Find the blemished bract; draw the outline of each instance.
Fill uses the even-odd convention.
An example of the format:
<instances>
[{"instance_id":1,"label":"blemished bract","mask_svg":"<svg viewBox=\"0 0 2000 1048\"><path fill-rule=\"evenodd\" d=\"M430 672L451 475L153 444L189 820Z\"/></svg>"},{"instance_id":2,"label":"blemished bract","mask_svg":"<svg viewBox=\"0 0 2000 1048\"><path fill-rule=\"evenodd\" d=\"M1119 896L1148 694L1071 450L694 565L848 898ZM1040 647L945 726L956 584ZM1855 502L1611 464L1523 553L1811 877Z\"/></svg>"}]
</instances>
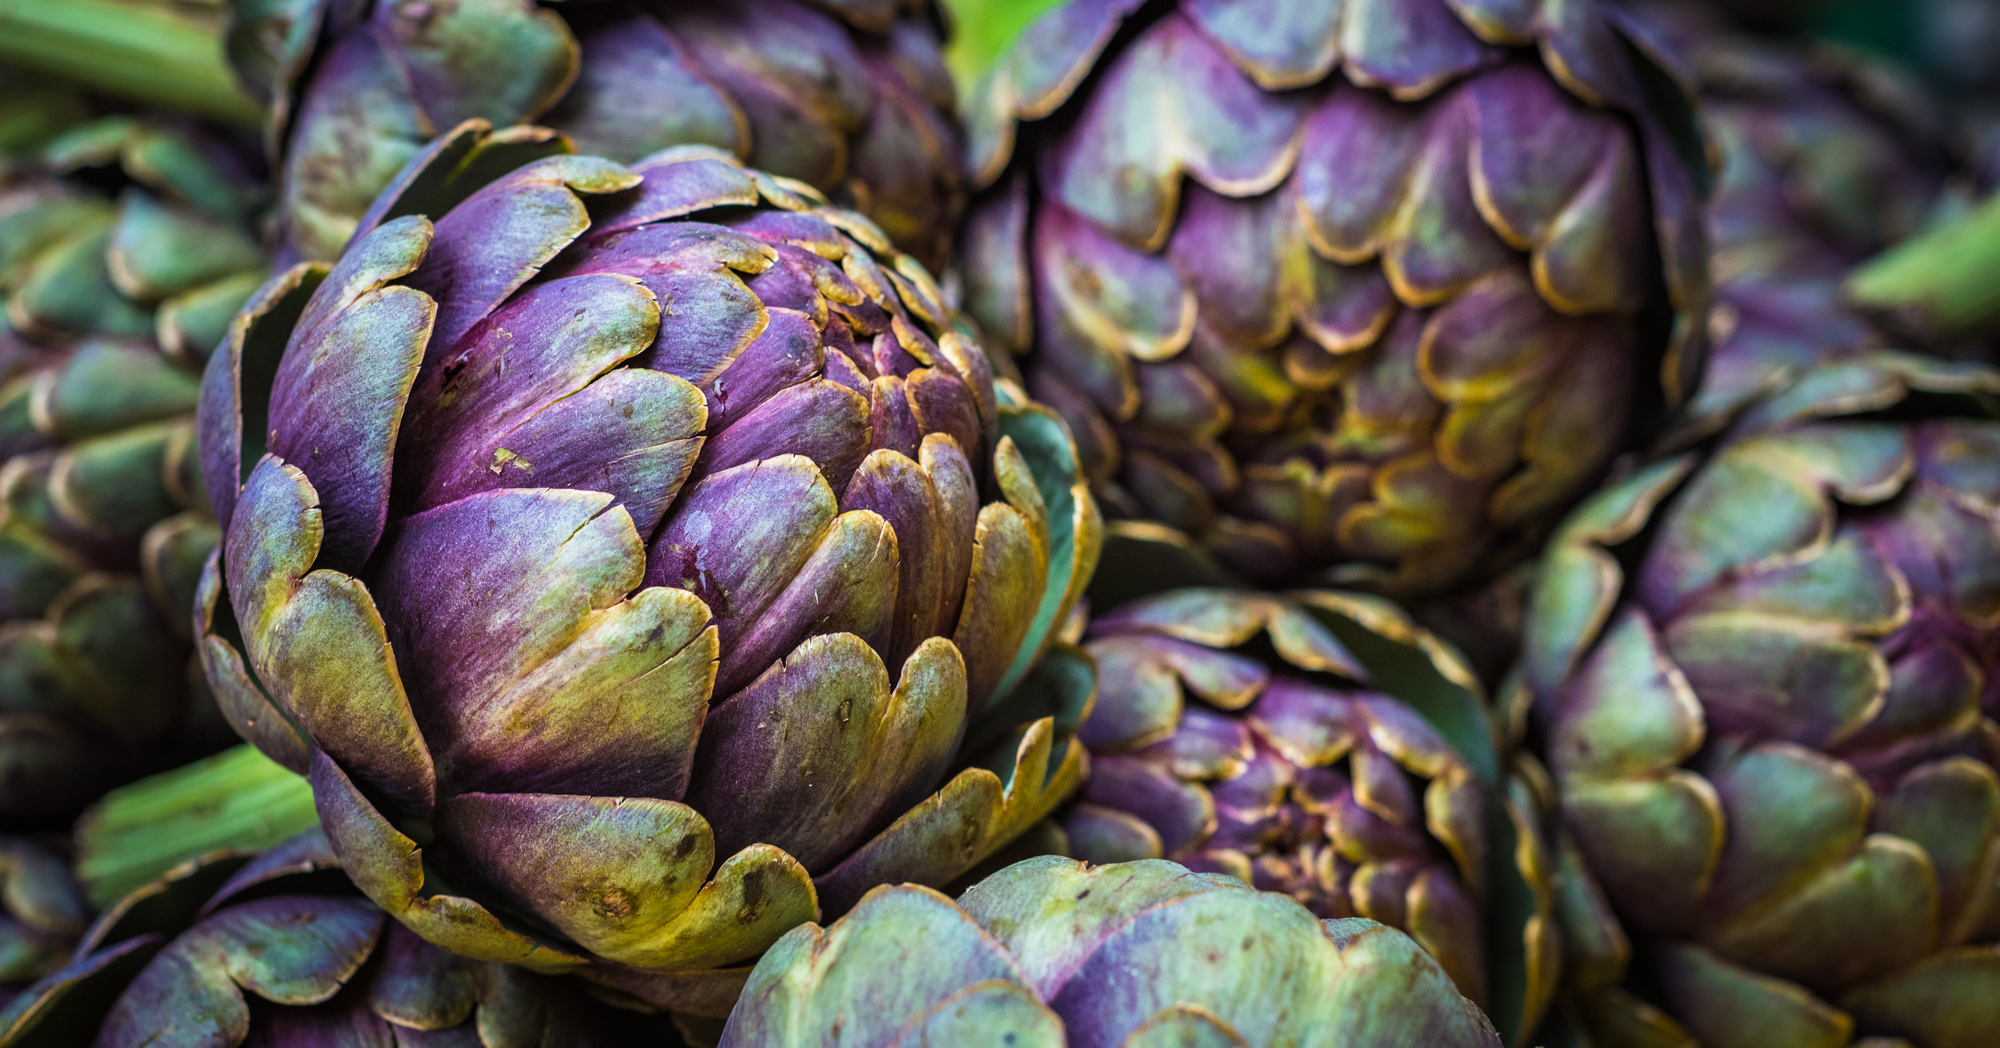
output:
<instances>
[{"instance_id":1,"label":"blemished bract","mask_svg":"<svg viewBox=\"0 0 2000 1048\"><path fill-rule=\"evenodd\" d=\"M1042 16L996 64L966 106L975 197L961 241L967 308L995 343L1016 353L1030 393L1068 419L1108 516L1163 522L1202 541L1235 570L1258 584L1328 584L1414 595L1445 589L1531 545L1599 479L1614 455L1636 444L1694 391L1705 355L1708 253L1701 201L1709 176L1690 101L1611 7L1586 0L1350 0L1340 3L1078 0Z\"/></svg>"},{"instance_id":2,"label":"blemished bract","mask_svg":"<svg viewBox=\"0 0 2000 1048\"><path fill-rule=\"evenodd\" d=\"M278 175L279 217L287 260L336 258L378 193L431 138L475 117L502 126L533 121L564 131L587 153L629 163L673 145L707 145L730 151L753 167L806 182L869 217L899 246L935 269L945 264L965 193L952 83L940 56L941 15L928 0L734 0L728 3L685 3L669 0L539 3L528 0L365 0L233 0L229 53L239 75L272 105L268 133Z\"/></svg>"},{"instance_id":3,"label":"blemished bract","mask_svg":"<svg viewBox=\"0 0 2000 1048\"><path fill-rule=\"evenodd\" d=\"M252 222L261 189L240 151L213 130L186 119L100 112L81 95L57 86L34 91L19 74L0 70L0 81L18 104L10 132L31 125L27 109L53 134L0 158L0 562L0 827L58 828L107 788L223 747L231 737L208 700L190 656L189 613L200 566L217 539L200 484L193 423L200 369L236 311L267 274Z\"/></svg>"},{"instance_id":4,"label":"blemished bract","mask_svg":"<svg viewBox=\"0 0 2000 1048\"><path fill-rule=\"evenodd\" d=\"M831 927L803 926L782 939L757 965L720 1041L725 1048L802 1048L835 1043L862 1048L920 1045L1032 1048L1164 1048L1175 1045L1296 1045L1302 1048L1499 1048L1493 1028L1426 954L1401 933L1366 919L1320 920L1287 896L1256 890L1229 876L1193 872L1172 862L1148 860L1099 867L1051 856L1013 864L967 890L957 901L916 886L879 887Z\"/></svg>"},{"instance_id":5,"label":"blemished bract","mask_svg":"<svg viewBox=\"0 0 2000 1048\"><path fill-rule=\"evenodd\" d=\"M244 736L311 779L322 823L345 868L370 898L425 939L473 957L593 975L689 1015L723 1016L749 961L796 923L841 912L881 882L948 883L1040 819L1081 782L1087 758L1072 734L1094 691L1086 661L1048 648L1094 567L1100 524L1061 422L996 383L923 269L863 218L705 146L672 150L631 167L561 151L558 137L470 123L434 144L383 194L338 263L304 263L273 279L243 313L203 379L203 466L224 539L202 580L202 654L219 702Z\"/></svg>"},{"instance_id":6,"label":"blemished bract","mask_svg":"<svg viewBox=\"0 0 2000 1048\"><path fill-rule=\"evenodd\" d=\"M1586 873L1596 889L1572 893L1568 971L1586 1027L1606 1044L1672 1044L1691 1036L1704 1048L1897 1044L1920 1048L1977 1048L2000 1030L2000 661L2000 426L1976 402L2000 391L2000 372L1885 352L1822 367L1757 405L1713 446L1653 462L1595 496L1567 521L1549 549L1528 619L1523 666L1566 828L1565 867Z\"/></svg>"}]
</instances>

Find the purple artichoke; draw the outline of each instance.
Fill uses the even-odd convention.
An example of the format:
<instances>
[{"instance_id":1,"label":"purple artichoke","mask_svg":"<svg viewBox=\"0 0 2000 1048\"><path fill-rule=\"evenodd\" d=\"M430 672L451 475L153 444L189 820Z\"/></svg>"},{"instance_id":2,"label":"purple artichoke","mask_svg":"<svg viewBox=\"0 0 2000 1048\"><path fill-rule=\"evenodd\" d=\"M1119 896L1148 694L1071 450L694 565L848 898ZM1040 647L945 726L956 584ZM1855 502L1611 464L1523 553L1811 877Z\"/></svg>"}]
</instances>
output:
<instances>
[{"instance_id":1,"label":"purple artichoke","mask_svg":"<svg viewBox=\"0 0 2000 1048\"><path fill-rule=\"evenodd\" d=\"M2000 559L2000 424L1956 397L2000 393L2000 372L1886 353L1820 368L1755 408L1712 453L1680 455L1647 467L1592 499L1563 526L1547 556L1528 622L1523 676L1534 701L1569 838L1564 867L1602 888L1571 892L1569 960L1587 1030L1602 1044L1682 1044L1690 1035L1706 1048L1899 1044L1917 1048L1990 1046L2000 1025Z\"/></svg>"},{"instance_id":2,"label":"purple artichoke","mask_svg":"<svg viewBox=\"0 0 2000 1048\"><path fill-rule=\"evenodd\" d=\"M504 965L468 961L422 941L357 894L342 876L325 836L314 829L256 856L221 852L183 865L111 906L86 933L75 961L30 988L0 1015L0 1045L57 1048L232 1048L239 1046L453 1045L525 1048L548 1045L594 1048L636 1043L675 1044L665 1017L646 1019L594 1002L575 980L554 979Z\"/></svg>"},{"instance_id":3,"label":"purple artichoke","mask_svg":"<svg viewBox=\"0 0 2000 1048\"><path fill-rule=\"evenodd\" d=\"M1945 201L1952 157L1944 122L1916 81L1885 61L1830 47L1762 43L1725 30L1718 18L1684 4L1648 6L1641 18L1669 42L1702 95L1704 123L1722 158L1709 218L1716 306L1709 323L1714 344L1707 373L1690 410L1710 425L1816 364L1882 347L1883 335L1843 301L1842 282L1853 267L1921 228Z\"/></svg>"},{"instance_id":4,"label":"purple artichoke","mask_svg":"<svg viewBox=\"0 0 2000 1048\"><path fill-rule=\"evenodd\" d=\"M265 276L265 261L249 229L259 188L231 149L201 128L116 115L93 117L82 100L58 92L14 97L63 129L52 141L10 156L0 179L0 479L0 725L0 823L60 826L107 788L225 745L230 738L192 673L187 619L200 566L217 539L204 503L192 445L199 369L236 310Z\"/></svg>"},{"instance_id":5,"label":"purple artichoke","mask_svg":"<svg viewBox=\"0 0 2000 1048\"><path fill-rule=\"evenodd\" d=\"M487 132L475 122L432 144L381 197L338 264L304 264L273 280L243 313L207 373L200 413L205 477L225 538L202 580L202 655L221 704L247 739L311 777L322 822L347 870L374 901L427 939L470 956L561 972L593 964L598 975L691 1014L724 1015L748 961L795 924L845 908L885 880L945 884L1041 818L1081 781L1086 756L1069 738L1094 692L1086 659L1063 651L1040 659L1094 567L1100 526L1061 422L990 380L982 351L958 329L924 270L857 214L823 206L807 187L747 169L721 151L683 147L628 168L597 157L541 155L528 132Z\"/></svg>"},{"instance_id":6,"label":"purple artichoke","mask_svg":"<svg viewBox=\"0 0 2000 1048\"><path fill-rule=\"evenodd\" d=\"M1289 895L1321 918L1365 917L1409 934L1516 1043L1528 1043L1559 977L1543 830L1533 804L1520 805L1513 785L1504 790L1481 686L1458 654L1380 598L1324 590L1280 595L1193 586L1157 593L1121 604L1091 621L1084 647L1098 665L1101 694L1079 734L1092 751L1092 774L1079 800L1062 816L1072 856L1099 864L1159 857Z\"/></svg>"},{"instance_id":7,"label":"purple artichoke","mask_svg":"<svg viewBox=\"0 0 2000 1048\"><path fill-rule=\"evenodd\" d=\"M1114 516L1162 521L1203 541L1235 569L1259 581L1323 579L1414 592L1444 588L1556 516L1658 412L1690 394L1704 355L1707 257L1699 197L1706 174L1688 103L1602 6L1587 1L1355 0L1339 3L1078 0L1042 17L995 67L968 107L976 200L963 241L968 308L992 337L1022 356L1028 390L1069 420L1100 498Z\"/></svg>"},{"instance_id":8,"label":"purple artichoke","mask_svg":"<svg viewBox=\"0 0 2000 1048\"><path fill-rule=\"evenodd\" d=\"M1363 919L1319 920L1287 897L1158 860L1094 867L1054 856L1017 863L972 887L956 903L933 891L909 885L878 888L832 927L802 926L783 938L758 964L722 1037L723 1048L805 1048L811 1046L1007 1045L1016 1048L1164 1048L1171 1045L1296 1045L1314 1048L1499 1047L1493 1028L1428 956L1397 931Z\"/></svg>"},{"instance_id":9,"label":"purple artichoke","mask_svg":"<svg viewBox=\"0 0 2000 1048\"><path fill-rule=\"evenodd\" d=\"M280 218L288 254L303 259L334 259L397 170L436 135L470 118L502 125L537 120L570 136L581 151L628 163L670 146L700 144L728 150L757 168L809 183L874 220L897 245L934 268L944 265L965 192L951 114L955 94L939 54L940 16L929 3L904 0L741 0L726 5L623 0L540 4L527 0L232 0L231 58L242 76L272 101L271 140L282 170Z\"/></svg>"}]
</instances>

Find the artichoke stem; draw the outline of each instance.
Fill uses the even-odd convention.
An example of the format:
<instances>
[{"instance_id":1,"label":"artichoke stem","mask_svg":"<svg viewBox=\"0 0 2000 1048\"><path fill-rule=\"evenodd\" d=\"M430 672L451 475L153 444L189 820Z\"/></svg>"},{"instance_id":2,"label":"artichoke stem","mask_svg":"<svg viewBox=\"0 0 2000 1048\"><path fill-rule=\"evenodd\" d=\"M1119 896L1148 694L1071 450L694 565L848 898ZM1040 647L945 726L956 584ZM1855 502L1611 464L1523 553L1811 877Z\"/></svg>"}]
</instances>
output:
<instances>
[{"instance_id":1,"label":"artichoke stem","mask_svg":"<svg viewBox=\"0 0 2000 1048\"><path fill-rule=\"evenodd\" d=\"M72 79L104 92L148 103L180 108L225 121L254 126L261 122L264 108L236 82L224 59L220 13L205 13L152 0L0 0L0 61Z\"/></svg>"}]
</instances>

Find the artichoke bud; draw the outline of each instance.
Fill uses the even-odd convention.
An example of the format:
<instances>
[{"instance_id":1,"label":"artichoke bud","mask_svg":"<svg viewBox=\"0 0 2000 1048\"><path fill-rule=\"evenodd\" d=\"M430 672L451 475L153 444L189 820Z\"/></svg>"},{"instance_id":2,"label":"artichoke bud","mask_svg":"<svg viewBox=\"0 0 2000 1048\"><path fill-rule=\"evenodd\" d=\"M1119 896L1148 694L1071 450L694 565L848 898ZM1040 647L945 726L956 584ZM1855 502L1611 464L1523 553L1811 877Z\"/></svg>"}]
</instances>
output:
<instances>
[{"instance_id":1,"label":"artichoke bud","mask_svg":"<svg viewBox=\"0 0 2000 1048\"><path fill-rule=\"evenodd\" d=\"M1078 733L1092 753L1092 774L1076 802L1059 814L1069 855L1099 864L1160 858L1288 895L1322 919L1366 918L1406 932L1518 1044L1535 1028L1559 980L1547 842L1532 788L1503 763L1482 685L1459 653L1383 598L1329 590L1270 593L1199 579L1217 569L1201 547L1160 528L1117 524L1108 538L1105 561L1122 575L1101 574L1092 599L1102 598L1080 646L1097 665L1100 694Z\"/></svg>"},{"instance_id":2,"label":"artichoke bud","mask_svg":"<svg viewBox=\"0 0 2000 1048\"><path fill-rule=\"evenodd\" d=\"M961 240L968 312L1019 360L1028 391L1068 419L1107 514L1177 528L1254 582L1327 584L1413 595L1444 591L1535 541L1633 439L1654 431L1693 390L1705 355L1708 273L1702 198L1709 177L1690 102L1605 5L1371 0L1287 5L1242 18L1210 3L1097 0L1060 5L1027 28L968 99L974 198Z\"/></svg>"},{"instance_id":3,"label":"artichoke bud","mask_svg":"<svg viewBox=\"0 0 2000 1048\"><path fill-rule=\"evenodd\" d=\"M2000 374L1985 368L1880 352L1824 365L1761 400L1716 442L1647 466L1586 502L1564 525L1546 556L1527 622L1522 677L1531 691L1564 826L1566 877L1581 884L1565 910L1587 1025L1601 1036L1620 1029L1693 1037L1712 1048L1761 1043L1835 1043L1873 1035L1923 1048L1977 1045L2000 1023L2000 881L1994 866L2000 851L2000 573L2000 425L1987 410Z\"/></svg>"},{"instance_id":4,"label":"artichoke bud","mask_svg":"<svg viewBox=\"0 0 2000 1048\"><path fill-rule=\"evenodd\" d=\"M204 663L220 704L245 737L311 778L331 845L368 896L424 938L464 954L558 972L586 966L628 991L693 1014L725 1014L744 963L798 922L844 911L878 882L947 883L1038 821L1081 781L1086 755L1070 736L1092 691L1088 675L1033 673L1094 568L1100 525L1063 424L1044 407L999 404L981 354L957 333L931 279L864 218L706 146L668 150L630 167L570 152L567 140L538 129L492 130L474 120L437 139L399 174L335 264L301 263L258 291L208 365L199 414L204 481L224 534L199 588ZM1013 742L1003 776L962 751L967 740Z\"/></svg>"}]
</instances>

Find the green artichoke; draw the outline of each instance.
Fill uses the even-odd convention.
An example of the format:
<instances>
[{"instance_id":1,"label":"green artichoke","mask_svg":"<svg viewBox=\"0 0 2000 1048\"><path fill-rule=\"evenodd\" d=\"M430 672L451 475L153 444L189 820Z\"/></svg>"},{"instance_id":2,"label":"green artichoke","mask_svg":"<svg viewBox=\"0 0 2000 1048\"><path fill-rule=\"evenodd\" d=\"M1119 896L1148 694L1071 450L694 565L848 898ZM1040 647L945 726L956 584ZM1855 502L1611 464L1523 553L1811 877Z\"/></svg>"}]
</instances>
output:
<instances>
[{"instance_id":1,"label":"green artichoke","mask_svg":"<svg viewBox=\"0 0 2000 1048\"><path fill-rule=\"evenodd\" d=\"M1879 354L1820 368L1754 408L1712 453L1688 453L1648 466L1596 496L1565 523L1547 554L1528 622L1522 676L1532 696L1569 839L1564 855L1571 970L1595 1044L1742 1048L1900 1045L1921 1048L1989 1047L2000 1024L2000 474L2000 422L1966 405L1964 394L2000 394L2000 373L1912 356Z\"/></svg>"},{"instance_id":2,"label":"green artichoke","mask_svg":"<svg viewBox=\"0 0 2000 1048\"><path fill-rule=\"evenodd\" d=\"M74 961L30 988L0 1013L0 1046L30 1045L54 1048L233 1048L240 1045L446 1045L485 1048L585 1047L677 1043L666 1019L631 1015L593 1001L575 980L554 979L504 965L468 961L423 942L358 895L342 876L324 835L314 829L258 855L219 853L186 864L114 904L91 926Z\"/></svg>"},{"instance_id":3,"label":"green artichoke","mask_svg":"<svg viewBox=\"0 0 2000 1048\"><path fill-rule=\"evenodd\" d=\"M628 168L600 158L546 153L554 138L470 123L430 146L379 200L339 263L298 265L260 291L208 367L200 410L204 477L225 538L201 579L202 659L230 722L279 762L310 774L322 823L348 871L373 900L427 939L468 955L555 971L583 968L678 1011L722 1016L750 960L787 930L891 880L944 885L1043 817L1082 779L1086 755L1070 738L1094 691L1086 659L1048 649L1095 564L1100 524L1061 421L990 380L984 354L954 323L926 272L857 214L824 206L805 185L751 171L720 150L682 146Z\"/></svg>"},{"instance_id":4,"label":"green artichoke","mask_svg":"<svg viewBox=\"0 0 2000 1048\"><path fill-rule=\"evenodd\" d=\"M967 1045L1024 1048L1073 1046L1264 1045L1459 1048L1500 1045L1488 1021L1408 937L1366 919L1319 920L1289 898L1157 859L1097 867L1055 856L1016 863L969 889L956 904L934 891L910 885L877 888L832 927L804 926L788 934L759 962L721 1038L724 1048L815 1046Z\"/></svg>"},{"instance_id":5,"label":"green artichoke","mask_svg":"<svg viewBox=\"0 0 2000 1048\"><path fill-rule=\"evenodd\" d=\"M72 124L51 141L10 159L0 197L0 457L0 752L0 822L58 825L107 788L228 742L227 728L209 715L189 659L188 619L199 566L217 539L204 502L192 445L199 370L235 311L264 277L264 260L249 229L257 186L230 149L200 128L113 114ZM59 108L50 123L88 110L54 92L23 99Z\"/></svg>"},{"instance_id":6,"label":"green artichoke","mask_svg":"<svg viewBox=\"0 0 2000 1048\"><path fill-rule=\"evenodd\" d=\"M582 151L627 163L674 145L705 144L730 151L759 169L804 181L873 219L892 241L934 269L945 264L965 193L952 112L955 94L939 53L940 16L927 0L742 0L726 4L674 3L666 0L539 4L530 0L362 0L232 0L231 57L241 76L272 102L271 140L281 173L279 218L288 259L334 259L392 176L433 137L472 117L503 125L535 120L568 134Z\"/></svg>"},{"instance_id":7,"label":"green artichoke","mask_svg":"<svg viewBox=\"0 0 2000 1048\"><path fill-rule=\"evenodd\" d=\"M1951 201L1947 185L1953 159L1944 119L1913 77L1882 60L1846 49L1765 42L1729 32L1719 20L1685 4L1655 4L1642 11L1643 23L1667 40L1702 97L1704 124L1721 158L1709 219L1716 306L1709 322L1713 344L1707 373L1690 411L1710 425L1815 364L1884 346L1882 334L1843 301L1842 281L1852 267L1920 229Z\"/></svg>"},{"instance_id":8,"label":"green artichoke","mask_svg":"<svg viewBox=\"0 0 2000 1048\"><path fill-rule=\"evenodd\" d=\"M21 988L67 962L90 917L89 908L66 860L32 839L0 835L0 1007L4 1007Z\"/></svg>"},{"instance_id":9,"label":"green artichoke","mask_svg":"<svg viewBox=\"0 0 2000 1048\"><path fill-rule=\"evenodd\" d=\"M970 101L971 170L979 188L962 242L967 308L997 342L1020 355L1028 391L1068 419L1107 513L1164 522L1203 541L1236 570L1257 581L1322 581L1415 593L1441 589L1537 537L1664 408L1690 395L1704 357L1707 251L1699 201L1707 175L1689 103L1607 9L1587 0L1351 0L1335 3L1079 0L1042 17L998 63Z\"/></svg>"}]
</instances>

